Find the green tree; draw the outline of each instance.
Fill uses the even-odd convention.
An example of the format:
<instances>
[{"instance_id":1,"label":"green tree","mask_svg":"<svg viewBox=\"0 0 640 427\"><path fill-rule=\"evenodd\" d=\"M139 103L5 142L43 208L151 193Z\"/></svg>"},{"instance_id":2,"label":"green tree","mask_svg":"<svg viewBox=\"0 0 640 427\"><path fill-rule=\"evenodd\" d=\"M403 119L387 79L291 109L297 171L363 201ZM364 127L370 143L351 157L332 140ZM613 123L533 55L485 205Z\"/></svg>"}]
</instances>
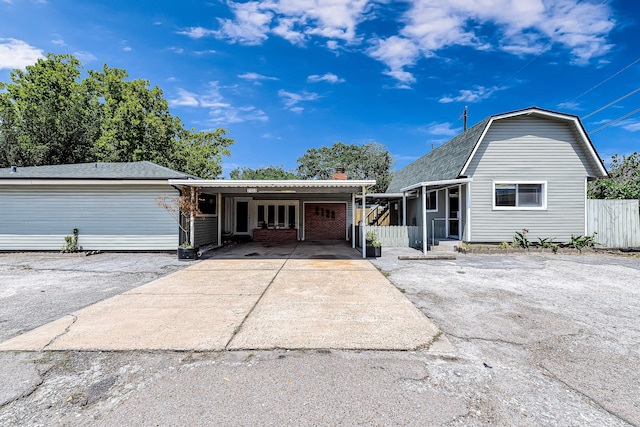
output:
<instances>
[{"instance_id":1,"label":"green tree","mask_svg":"<svg viewBox=\"0 0 640 427\"><path fill-rule=\"evenodd\" d=\"M384 192L391 181L391 169L393 165L393 159L391 153L381 144L373 142L360 145L347 145L341 142L337 142L330 146L308 149L303 156L298 159L298 175L303 179L330 179L337 168L342 167L350 179L375 179L377 183L371 191Z\"/></svg>"},{"instance_id":2,"label":"green tree","mask_svg":"<svg viewBox=\"0 0 640 427\"><path fill-rule=\"evenodd\" d=\"M294 171L286 171L282 165L278 166L269 165L271 166L254 169L246 167L240 167L235 169L230 172L230 178L236 180L288 180L297 179L298 177Z\"/></svg>"},{"instance_id":3,"label":"green tree","mask_svg":"<svg viewBox=\"0 0 640 427\"><path fill-rule=\"evenodd\" d=\"M146 160L204 178L213 178L220 175L222 157L230 155L229 147L235 141L226 136L227 132L221 128L208 132L185 129L179 117L172 115L161 89L142 79L129 80L126 70L105 66L100 70L88 70L88 77L81 79L82 64L71 55L49 55L24 71L14 70L11 75L12 83L0 84L0 89L7 89L0 96L0 167L89 162L97 161L122 162Z\"/></svg>"},{"instance_id":4,"label":"green tree","mask_svg":"<svg viewBox=\"0 0 640 427\"><path fill-rule=\"evenodd\" d=\"M0 83L0 112L0 166L19 165L25 166L49 164L76 163L84 161L99 133L99 104L97 96L90 86L79 80L81 69L81 63L71 55L58 55L48 54L46 58L38 61L24 70L13 70L10 75L12 83Z\"/></svg>"},{"instance_id":5,"label":"green tree","mask_svg":"<svg viewBox=\"0 0 640 427\"><path fill-rule=\"evenodd\" d=\"M635 152L630 155L621 155L623 156L613 155L609 172L609 178L601 179L589 183L588 194L590 198L599 199L640 199L640 153Z\"/></svg>"}]
</instances>

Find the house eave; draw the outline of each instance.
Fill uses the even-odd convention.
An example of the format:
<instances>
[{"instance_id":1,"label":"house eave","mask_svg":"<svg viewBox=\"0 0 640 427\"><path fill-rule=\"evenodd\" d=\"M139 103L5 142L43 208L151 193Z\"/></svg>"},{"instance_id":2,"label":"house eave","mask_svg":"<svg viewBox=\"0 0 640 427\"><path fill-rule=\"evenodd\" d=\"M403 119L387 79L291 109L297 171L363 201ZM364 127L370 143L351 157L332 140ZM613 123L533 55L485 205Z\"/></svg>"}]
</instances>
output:
<instances>
[{"instance_id":1,"label":"house eave","mask_svg":"<svg viewBox=\"0 0 640 427\"><path fill-rule=\"evenodd\" d=\"M0 185L80 185L84 186L89 185L169 185L169 180L165 179L29 179L24 178L20 179L0 179Z\"/></svg>"}]
</instances>

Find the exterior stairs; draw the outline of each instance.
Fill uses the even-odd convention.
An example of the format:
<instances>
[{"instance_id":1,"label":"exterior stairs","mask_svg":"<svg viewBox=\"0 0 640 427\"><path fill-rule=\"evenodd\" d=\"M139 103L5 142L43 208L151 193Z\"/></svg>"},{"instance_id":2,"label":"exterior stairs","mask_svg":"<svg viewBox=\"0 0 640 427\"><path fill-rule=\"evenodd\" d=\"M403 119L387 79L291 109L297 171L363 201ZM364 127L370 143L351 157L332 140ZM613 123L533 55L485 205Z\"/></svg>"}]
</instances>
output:
<instances>
[{"instance_id":1,"label":"exterior stairs","mask_svg":"<svg viewBox=\"0 0 640 427\"><path fill-rule=\"evenodd\" d=\"M436 239L435 246L429 246L430 251L437 252L455 252L457 246L459 246L463 243L459 240L454 240L444 239L440 240Z\"/></svg>"}]
</instances>

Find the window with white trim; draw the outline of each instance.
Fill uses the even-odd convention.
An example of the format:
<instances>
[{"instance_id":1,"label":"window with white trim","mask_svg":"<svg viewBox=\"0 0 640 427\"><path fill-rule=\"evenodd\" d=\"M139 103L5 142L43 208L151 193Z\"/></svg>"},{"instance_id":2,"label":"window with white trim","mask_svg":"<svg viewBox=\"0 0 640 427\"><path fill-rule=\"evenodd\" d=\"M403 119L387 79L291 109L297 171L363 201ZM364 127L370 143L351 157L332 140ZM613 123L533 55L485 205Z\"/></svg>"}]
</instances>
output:
<instances>
[{"instance_id":1,"label":"window with white trim","mask_svg":"<svg viewBox=\"0 0 640 427\"><path fill-rule=\"evenodd\" d=\"M546 209L546 183L494 183L494 208L501 209Z\"/></svg>"},{"instance_id":2,"label":"window with white trim","mask_svg":"<svg viewBox=\"0 0 640 427\"><path fill-rule=\"evenodd\" d=\"M257 210L257 228L296 228L297 224L297 217L296 213L297 209L297 202L293 201L292 202L275 201L271 202L257 202L256 206Z\"/></svg>"},{"instance_id":3,"label":"window with white trim","mask_svg":"<svg viewBox=\"0 0 640 427\"><path fill-rule=\"evenodd\" d=\"M426 211L429 212L437 212L438 210L438 190L434 190L436 191L428 191L426 194Z\"/></svg>"}]
</instances>

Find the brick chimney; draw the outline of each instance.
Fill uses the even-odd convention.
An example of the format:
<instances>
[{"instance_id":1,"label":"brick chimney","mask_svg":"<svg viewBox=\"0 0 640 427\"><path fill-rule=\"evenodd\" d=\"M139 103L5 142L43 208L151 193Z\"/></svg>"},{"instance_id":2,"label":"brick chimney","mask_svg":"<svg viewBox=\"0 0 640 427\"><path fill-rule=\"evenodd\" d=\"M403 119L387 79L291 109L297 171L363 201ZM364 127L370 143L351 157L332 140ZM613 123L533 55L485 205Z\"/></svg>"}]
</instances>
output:
<instances>
[{"instance_id":1,"label":"brick chimney","mask_svg":"<svg viewBox=\"0 0 640 427\"><path fill-rule=\"evenodd\" d=\"M345 172L344 168L338 167L332 177L333 180L347 180L348 178L347 174Z\"/></svg>"}]
</instances>

